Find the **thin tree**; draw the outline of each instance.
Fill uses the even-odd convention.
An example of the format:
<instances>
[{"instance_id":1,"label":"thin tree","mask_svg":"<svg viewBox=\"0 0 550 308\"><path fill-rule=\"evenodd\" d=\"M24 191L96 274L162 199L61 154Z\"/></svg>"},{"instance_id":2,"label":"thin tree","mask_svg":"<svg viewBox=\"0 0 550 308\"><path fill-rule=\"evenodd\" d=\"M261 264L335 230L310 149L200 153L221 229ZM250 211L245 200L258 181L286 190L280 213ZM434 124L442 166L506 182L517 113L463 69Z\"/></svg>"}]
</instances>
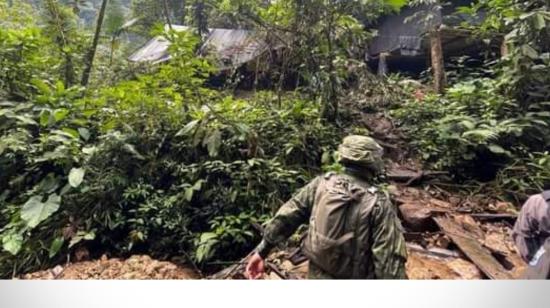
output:
<instances>
[{"instance_id":1,"label":"thin tree","mask_svg":"<svg viewBox=\"0 0 550 308\"><path fill-rule=\"evenodd\" d=\"M95 55L99 41L103 22L105 16L106 8L109 0L103 0L102 3L99 14L92 46L87 55L85 61L85 66L82 77L81 84L83 87L88 85L91 72L93 65Z\"/></svg>"},{"instance_id":2,"label":"thin tree","mask_svg":"<svg viewBox=\"0 0 550 308\"><path fill-rule=\"evenodd\" d=\"M68 47L71 45L71 39L74 35L73 34L74 29L71 29L70 13L63 10L63 9L56 0L47 0L44 4L46 15L46 24L51 28L52 36L65 60L63 67L63 76L65 85L70 86L74 84L76 79L72 54Z\"/></svg>"},{"instance_id":3,"label":"thin tree","mask_svg":"<svg viewBox=\"0 0 550 308\"><path fill-rule=\"evenodd\" d=\"M186 0L182 0L181 16L180 23L181 21L181 25L185 25L186 21L186 10L187 2Z\"/></svg>"},{"instance_id":4,"label":"thin tree","mask_svg":"<svg viewBox=\"0 0 550 308\"><path fill-rule=\"evenodd\" d=\"M173 30L169 12L167 0L163 0L163 10L166 20L166 21L168 25L170 30Z\"/></svg>"},{"instance_id":5,"label":"thin tree","mask_svg":"<svg viewBox=\"0 0 550 308\"><path fill-rule=\"evenodd\" d=\"M205 10L205 5L204 0L196 0L194 5L195 21L197 27L198 33L200 37L208 33L208 19L207 14Z\"/></svg>"},{"instance_id":6,"label":"thin tree","mask_svg":"<svg viewBox=\"0 0 550 308\"><path fill-rule=\"evenodd\" d=\"M327 46L326 64L328 68L328 75L329 79L328 88L328 92L325 98L326 101L322 111L322 116L330 122L335 122L338 115L338 100L337 93L338 83L336 74L336 70L334 66L335 55L333 43L334 19L336 13L334 8L331 5L326 11L324 32Z\"/></svg>"}]
</instances>

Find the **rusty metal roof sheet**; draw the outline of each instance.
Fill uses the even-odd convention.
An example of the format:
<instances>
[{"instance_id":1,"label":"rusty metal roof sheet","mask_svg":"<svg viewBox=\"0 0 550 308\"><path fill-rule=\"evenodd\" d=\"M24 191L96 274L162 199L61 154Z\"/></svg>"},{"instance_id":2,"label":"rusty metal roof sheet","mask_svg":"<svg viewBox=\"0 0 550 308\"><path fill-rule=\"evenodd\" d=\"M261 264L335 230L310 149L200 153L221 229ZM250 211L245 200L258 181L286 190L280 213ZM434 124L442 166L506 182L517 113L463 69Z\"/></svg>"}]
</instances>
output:
<instances>
[{"instance_id":1,"label":"rusty metal roof sheet","mask_svg":"<svg viewBox=\"0 0 550 308\"><path fill-rule=\"evenodd\" d=\"M210 54L214 56L219 60L219 69L225 69L237 67L256 58L267 49L267 45L264 40L260 39L257 34L252 31L236 29L211 29L204 43L199 50L202 55ZM171 59L168 50L170 42L164 38L159 36L152 39L141 48L132 54L128 59L133 62L144 62L159 63ZM190 27L173 25L172 28L177 31L182 31L189 30Z\"/></svg>"}]
</instances>

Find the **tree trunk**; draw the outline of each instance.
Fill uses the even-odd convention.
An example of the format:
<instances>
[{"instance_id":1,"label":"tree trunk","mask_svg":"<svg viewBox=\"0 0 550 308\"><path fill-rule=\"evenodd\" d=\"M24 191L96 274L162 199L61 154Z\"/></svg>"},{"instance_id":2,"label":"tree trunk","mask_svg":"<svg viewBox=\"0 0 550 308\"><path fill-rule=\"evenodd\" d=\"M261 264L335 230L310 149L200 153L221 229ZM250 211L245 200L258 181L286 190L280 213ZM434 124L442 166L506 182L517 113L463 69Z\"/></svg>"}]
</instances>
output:
<instances>
[{"instance_id":1,"label":"tree trunk","mask_svg":"<svg viewBox=\"0 0 550 308\"><path fill-rule=\"evenodd\" d=\"M74 85L77 77L75 75L74 66L72 57L69 53L65 53L64 77L64 79L66 88L67 87Z\"/></svg>"},{"instance_id":2,"label":"tree trunk","mask_svg":"<svg viewBox=\"0 0 550 308\"><path fill-rule=\"evenodd\" d=\"M68 87L72 86L75 82L75 74L73 60L72 55L70 51L66 51L68 46L70 45L69 39L70 39L69 31L64 26L67 21L67 17L60 13L59 8L59 3L52 0L47 0L44 5L46 11L51 17L53 26L57 29L57 33L54 39L59 49L65 60L63 67L63 78L65 86Z\"/></svg>"},{"instance_id":3,"label":"tree trunk","mask_svg":"<svg viewBox=\"0 0 550 308\"><path fill-rule=\"evenodd\" d=\"M163 0L163 9L166 20L167 23L170 30L172 30L172 25L170 17L170 12L169 12L167 0Z\"/></svg>"},{"instance_id":4,"label":"tree trunk","mask_svg":"<svg viewBox=\"0 0 550 308\"><path fill-rule=\"evenodd\" d=\"M91 49L87 55L85 61L85 66L82 77L81 85L85 87L88 85L91 72L93 65L95 55L99 41L103 22L105 15L108 0L103 0L100 10L98 18L94 37Z\"/></svg>"},{"instance_id":5,"label":"tree trunk","mask_svg":"<svg viewBox=\"0 0 550 308\"><path fill-rule=\"evenodd\" d=\"M186 24L186 7L187 5L186 0L182 0L181 17L180 21L182 26Z\"/></svg>"},{"instance_id":6,"label":"tree trunk","mask_svg":"<svg viewBox=\"0 0 550 308\"><path fill-rule=\"evenodd\" d=\"M335 75L334 59L335 59L333 50L332 33L332 14L328 21L327 27L325 33L327 41L328 53L327 59L327 63L329 78L329 92L326 98L326 102L323 111L323 117L330 122L335 122L337 118L338 112L337 85L337 79Z\"/></svg>"},{"instance_id":7,"label":"tree trunk","mask_svg":"<svg viewBox=\"0 0 550 308\"><path fill-rule=\"evenodd\" d=\"M430 33L431 57L431 62L433 74L434 82L434 86L435 90L439 93L443 93L446 86L446 76L444 68L444 59L443 52L442 48L441 35L438 29L433 29Z\"/></svg>"},{"instance_id":8,"label":"tree trunk","mask_svg":"<svg viewBox=\"0 0 550 308\"><path fill-rule=\"evenodd\" d=\"M195 20L197 27L198 33L201 38L203 38L203 35L208 33L208 22L207 17L205 11L204 1L202 0L197 0L195 4Z\"/></svg>"}]
</instances>

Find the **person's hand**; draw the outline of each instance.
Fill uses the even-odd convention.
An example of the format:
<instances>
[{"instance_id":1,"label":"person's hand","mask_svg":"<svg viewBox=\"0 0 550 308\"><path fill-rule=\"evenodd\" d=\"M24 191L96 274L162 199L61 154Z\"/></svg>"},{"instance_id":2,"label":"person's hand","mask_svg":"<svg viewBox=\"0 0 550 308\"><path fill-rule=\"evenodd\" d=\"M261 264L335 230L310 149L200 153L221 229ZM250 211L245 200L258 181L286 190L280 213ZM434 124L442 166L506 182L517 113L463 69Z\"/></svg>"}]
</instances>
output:
<instances>
[{"instance_id":1,"label":"person's hand","mask_svg":"<svg viewBox=\"0 0 550 308\"><path fill-rule=\"evenodd\" d=\"M246 268L246 275L248 279L257 279L261 278L264 273L264 260L257 252L252 255L248 261Z\"/></svg>"}]
</instances>

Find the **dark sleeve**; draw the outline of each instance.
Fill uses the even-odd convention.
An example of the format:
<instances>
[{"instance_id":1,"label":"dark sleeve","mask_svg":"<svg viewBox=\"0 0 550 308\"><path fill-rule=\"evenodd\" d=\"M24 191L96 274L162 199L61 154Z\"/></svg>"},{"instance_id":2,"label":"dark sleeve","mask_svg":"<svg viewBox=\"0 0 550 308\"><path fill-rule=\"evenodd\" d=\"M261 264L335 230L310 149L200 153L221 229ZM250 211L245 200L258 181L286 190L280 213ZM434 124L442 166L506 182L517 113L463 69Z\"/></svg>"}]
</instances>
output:
<instances>
[{"instance_id":1,"label":"dark sleeve","mask_svg":"<svg viewBox=\"0 0 550 308\"><path fill-rule=\"evenodd\" d=\"M376 279L406 279L405 263L407 258L406 247L401 225L389 199L385 197L381 197L373 209L371 214L372 222L372 253L375 270L375 275Z\"/></svg>"},{"instance_id":2,"label":"dark sleeve","mask_svg":"<svg viewBox=\"0 0 550 308\"><path fill-rule=\"evenodd\" d=\"M268 222L264 230L263 240L255 250L264 258L266 257L273 246L280 243L285 240L293 234L299 226L307 222L309 218L314 202L316 190L323 177L317 177L297 193L279 209L275 216Z\"/></svg>"}]
</instances>

